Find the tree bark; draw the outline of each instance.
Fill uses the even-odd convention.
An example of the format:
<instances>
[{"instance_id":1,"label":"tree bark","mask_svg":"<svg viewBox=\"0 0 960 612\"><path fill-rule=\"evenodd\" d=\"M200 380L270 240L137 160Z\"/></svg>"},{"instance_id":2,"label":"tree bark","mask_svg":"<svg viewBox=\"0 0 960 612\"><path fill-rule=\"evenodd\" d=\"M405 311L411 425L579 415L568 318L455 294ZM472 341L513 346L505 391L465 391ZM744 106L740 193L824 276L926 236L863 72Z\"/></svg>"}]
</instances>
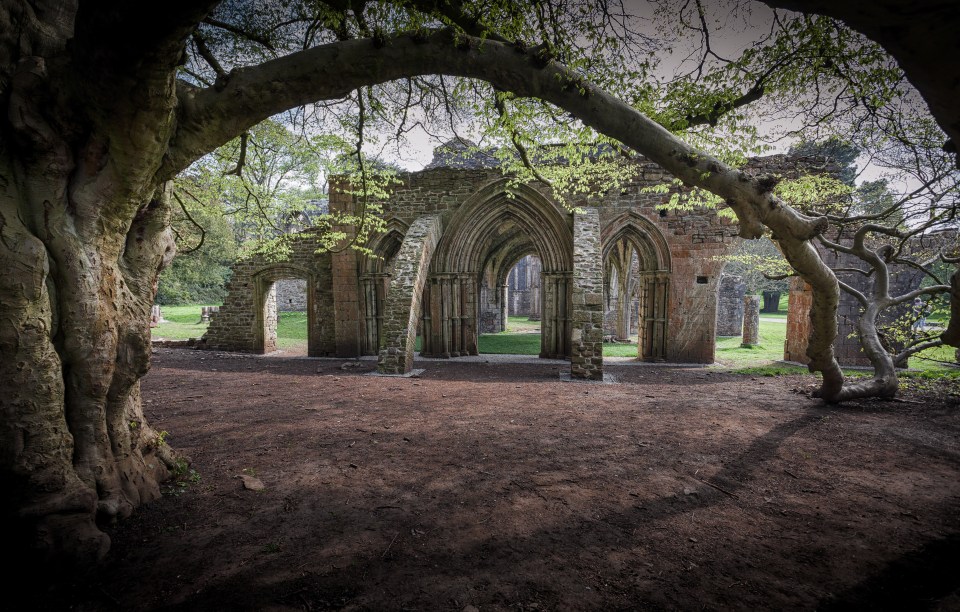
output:
<instances>
[{"instance_id":1,"label":"tree bark","mask_svg":"<svg viewBox=\"0 0 960 612\"><path fill-rule=\"evenodd\" d=\"M949 323L947 328L941 336L941 340L947 345L960 348L960 266L951 277L951 290L950 294L951 314Z\"/></svg>"},{"instance_id":2,"label":"tree bark","mask_svg":"<svg viewBox=\"0 0 960 612\"><path fill-rule=\"evenodd\" d=\"M155 176L173 125L175 100L174 71L177 54L156 63L140 63L132 48L122 56L101 55L93 75L88 60L104 47L103 37L74 35L72 26L84 21L74 5L6 2L0 17L4 33L16 32L17 41L0 34L5 110L0 121L0 287L0 399L0 480L4 487L3 519L11 542L48 559L86 566L105 555L110 541L97 524L128 515L137 505L159 496L159 485L176 459L143 418L138 381L150 366L149 317L159 272L172 259L174 247L169 225L168 194ZM153 36L150 53L171 49Z\"/></svg>"}]
</instances>

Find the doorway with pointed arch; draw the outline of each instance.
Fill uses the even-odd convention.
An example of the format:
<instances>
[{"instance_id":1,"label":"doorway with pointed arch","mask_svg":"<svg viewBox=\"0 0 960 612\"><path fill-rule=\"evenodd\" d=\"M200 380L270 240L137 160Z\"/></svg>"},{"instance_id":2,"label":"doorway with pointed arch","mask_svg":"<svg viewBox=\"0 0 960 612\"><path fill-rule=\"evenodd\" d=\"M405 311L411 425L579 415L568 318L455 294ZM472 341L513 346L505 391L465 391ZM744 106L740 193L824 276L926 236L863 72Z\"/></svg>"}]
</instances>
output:
<instances>
[{"instance_id":1,"label":"doorway with pointed arch","mask_svg":"<svg viewBox=\"0 0 960 612\"><path fill-rule=\"evenodd\" d=\"M604 280L604 333L606 342L635 343L637 359L645 361L664 361L667 357L667 346L670 303L669 299L671 262L669 248L660 230L640 213L630 211L620 215L605 225L601 234Z\"/></svg>"},{"instance_id":2,"label":"doorway with pointed arch","mask_svg":"<svg viewBox=\"0 0 960 612\"><path fill-rule=\"evenodd\" d=\"M531 187L499 180L481 189L463 204L448 224L433 256L429 278L422 297L423 356L452 357L480 354L480 334L498 334L509 328L510 304L510 273L521 261L535 256L541 265L536 280L537 294L535 299L539 313L539 346L532 351L544 358L567 358L570 352L570 306L572 283L572 232L570 215L558 205Z\"/></svg>"}]
</instances>

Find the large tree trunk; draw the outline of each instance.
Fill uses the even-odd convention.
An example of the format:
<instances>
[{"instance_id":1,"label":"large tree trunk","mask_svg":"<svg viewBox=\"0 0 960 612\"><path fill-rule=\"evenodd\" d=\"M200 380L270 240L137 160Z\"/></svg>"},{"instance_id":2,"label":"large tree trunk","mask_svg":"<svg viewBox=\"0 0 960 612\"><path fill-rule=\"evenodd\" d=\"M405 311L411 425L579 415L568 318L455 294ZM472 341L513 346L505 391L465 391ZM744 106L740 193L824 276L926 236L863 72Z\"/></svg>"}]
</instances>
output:
<instances>
[{"instance_id":1,"label":"large tree trunk","mask_svg":"<svg viewBox=\"0 0 960 612\"><path fill-rule=\"evenodd\" d=\"M134 507L159 495L158 483L168 475L156 434L146 423L141 412L138 379L147 371L149 356L149 313L154 287L133 277L154 278L171 251L164 227L165 209L159 200L140 217L130 233L82 246L71 230L76 220L67 215L44 214L54 208L66 209L66 201L37 200L37 190L50 195L64 186L48 177L26 176L6 158L0 163L4 176L18 178L4 186L0 211L3 220L0 244L0 290L5 298L0 306L0 374L3 402L0 466L4 493L19 501L16 515L3 522L27 548L80 562L91 562L106 553L109 541L93 522L128 515ZM25 210L42 211L43 225L31 227ZM32 182L34 189L17 189Z\"/></svg>"},{"instance_id":2,"label":"large tree trunk","mask_svg":"<svg viewBox=\"0 0 960 612\"><path fill-rule=\"evenodd\" d=\"M951 276L951 286L950 299L951 313L949 323L947 328L941 336L942 343L952 346L960 348L960 265Z\"/></svg>"},{"instance_id":3,"label":"large tree trunk","mask_svg":"<svg viewBox=\"0 0 960 612\"><path fill-rule=\"evenodd\" d=\"M168 195L155 178L173 122L174 95L173 60L153 73L124 55L129 71L96 60L101 37L72 37L74 23L84 20L69 3L33 4L6 3L0 17L4 32L19 32L17 40L0 37L5 104L0 122L0 329L0 484L4 493L3 518L11 541L56 559L85 564L104 555L110 542L96 524L129 514L136 506L159 495L159 482L167 477L172 456L143 418L138 381L150 366L149 315L159 274L175 251L169 228Z\"/></svg>"}]
</instances>

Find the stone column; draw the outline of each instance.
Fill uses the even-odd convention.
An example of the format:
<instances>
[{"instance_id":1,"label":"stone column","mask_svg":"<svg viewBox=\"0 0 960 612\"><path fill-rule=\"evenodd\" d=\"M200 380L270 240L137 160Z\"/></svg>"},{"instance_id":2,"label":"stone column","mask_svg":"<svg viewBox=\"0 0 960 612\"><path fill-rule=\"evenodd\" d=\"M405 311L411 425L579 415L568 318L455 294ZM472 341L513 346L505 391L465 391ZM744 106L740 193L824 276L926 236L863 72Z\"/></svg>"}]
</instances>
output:
<instances>
[{"instance_id":1,"label":"stone column","mask_svg":"<svg viewBox=\"0 0 960 612\"><path fill-rule=\"evenodd\" d=\"M616 303L617 313L616 339L623 341L628 340L630 336L631 322L631 315L630 310L631 302L629 293L630 279L630 271L628 266L625 273L621 274L618 280Z\"/></svg>"},{"instance_id":2,"label":"stone column","mask_svg":"<svg viewBox=\"0 0 960 612\"><path fill-rule=\"evenodd\" d=\"M500 287L500 301L499 306L500 310L499 321L499 327L498 332L506 332L509 314L509 300L510 296L508 283L504 282Z\"/></svg>"},{"instance_id":3,"label":"stone column","mask_svg":"<svg viewBox=\"0 0 960 612\"><path fill-rule=\"evenodd\" d=\"M354 249L346 248L333 253L331 267L333 287L336 355L340 357L358 357L361 353L361 320L357 254ZM352 197L341 184L335 182L330 184L329 195L329 205L331 213L337 212L352 214L354 206ZM351 225L334 225L332 230L344 232L345 242L349 242L355 234L355 228Z\"/></svg>"},{"instance_id":4,"label":"stone column","mask_svg":"<svg viewBox=\"0 0 960 612\"><path fill-rule=\"evenodd\" d=\"M809 337L811 332L810 311L812 304L812 288L798 276L790 279L788 299L789 300L784 348L784 361L806 364L810 362L806 353Z\"/></svg>"},{"instance_id":5,"label":"stone column","mask_svg":"<svg viewBox=\"0 0 960 612\"><path fill-rule=\"evenodd\" d=\"M751 347L758 344L759 336L759 319L760 297L753 295L744 296L744 313L742 343L742 347Z\"/></svg>"},{"instance_id":6,"label":"stone column","mask_svg":"<svg viewBox=\"0 0 960 612\"><path fill-rule=\"evenodd\" d=\"M277 337L278 315L277 302L276 283L269 282L267 286L263 287L264 295L263 315L264 327L264 353L270 353L277 350Z\"/></svg>"},{"instance_id":7,"label":"stone column","mask_svg":"<svg viewBox=\"0 0 960 612\"><path fill-rule=\"evenodd\" d=\"M394 274L385 302L381 344L378 362L378 371L383 374L407 374L412 370L414 356L416 333L422 307L421 300L428 275L430 262L441 233L440 220L438 215L426 215L414 221L404 239L396 259Z\"/></svg>"},{"instance_id":8,"label":"stone column","mask_svg":"<svg viewBox=\"0 0 960 612\"><path fill-rule=\"evenodd\" d=\"M529 299L529 320L533 321L537 321L541 319L541 298L542 276L542 265L539 257L532 258L529 267L528 265L529 283L527 287Z\"/></svg>"},{"instance_id":9,"label":"stone column","mask_svg":"<svg viewBox=\"0 0 960 612\"><path fill-rule=\"evenodd\" d=\"M598 210L594 208L574 215L574 239L571 347L571 378L594 380L603 380L603 295L602 254L600 246L600 224Z\"/></svg>"},{"instance_id":10,"label":"stone column","mask_svg":"<svg viewBox=\"0 0 960 612\"><path fill-rule=\"evenodd\" d=\"M720 281L717 300L717 336L741 336L743 328L744 306L744 297L746 293L746 285L740 276L728 275L722 275Z\"/></svg>"}]
</instances>

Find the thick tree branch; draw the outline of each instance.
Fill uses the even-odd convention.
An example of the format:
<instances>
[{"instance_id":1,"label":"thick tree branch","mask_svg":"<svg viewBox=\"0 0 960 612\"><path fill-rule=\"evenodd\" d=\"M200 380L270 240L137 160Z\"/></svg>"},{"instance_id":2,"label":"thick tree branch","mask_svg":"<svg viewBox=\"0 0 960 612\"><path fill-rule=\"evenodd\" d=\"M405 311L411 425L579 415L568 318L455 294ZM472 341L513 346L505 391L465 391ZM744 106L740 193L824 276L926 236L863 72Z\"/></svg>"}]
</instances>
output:
<instances>
[{"instance_id":1,"label":"thick tree branch","mask_svg":"<svg viewBox=\"0 0 960 612\"><path fill-rule=\"evenodd\" d=\"M815 289L811 316L815 323L808 347L812 370L825 372L823 396L828 400L838 394L843 378L833 355L832 342L836 335L836 313L839 291L835 277L808 241L826 228L827 221L804 216L774 196L769 188L754 177L730 167L711 156L688 145L639 111L581 78L578 74L555 62L545 64L512 45L474 38L447 29L426 36L401 36L375 41L368 39L345 41L317 47L249 68L234 71L220 88L183 88L176 134L159 177L172 176L206 151L212 150L256 123L283 110L319 100L339 98L360 87L425 74L440 74L481 79L515 95L539 98L566 110L595 130L620 141L654 161L687 184L701 187L725 198L740 220L740 236L748 238L761 237L768 226L778 238L778 243L790 264Z\"/></svg>"}]
</instances>

